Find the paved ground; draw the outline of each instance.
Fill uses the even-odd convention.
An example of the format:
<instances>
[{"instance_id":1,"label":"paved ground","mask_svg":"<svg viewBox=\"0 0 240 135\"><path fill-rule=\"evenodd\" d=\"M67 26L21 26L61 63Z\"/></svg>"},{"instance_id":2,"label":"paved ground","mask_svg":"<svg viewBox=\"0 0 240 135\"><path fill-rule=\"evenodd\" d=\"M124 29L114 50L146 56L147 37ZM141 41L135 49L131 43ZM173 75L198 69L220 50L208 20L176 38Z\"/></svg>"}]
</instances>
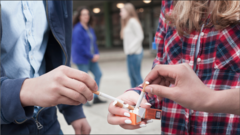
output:
<instances>
[{"instance_id":1,"label":"paved ground","mask_svg":"<svg viewBox=\"0 0 240 135\"><path fill-rule=\"evenodd\" d=\"M122 51L123 50L117 50L113 51L103 51L101 54L100 66L102 71L103 75L100 87L100 91L116 97L120 95L126 90L130 88L130 82L129 78L127 74L127 70L126 66L125 57ZM155 121L144 128L136 130L125 130L118 126L109 125L107 122L108 106L110 102L109 100L107 104L95 105L89 108L88 107L84 107L84 111L86 115L88 121L92 128L91 134L146 134L160 134L160 121ZM154 58L150 53L149 51L144 51L145 54L142 65L142 76L144 77L147 75L151 68L152 63ZM67 125L62 115L63 114L58 113L60 123L64 134L74 134L74 131L72 127ZM73 67L75 68L74 64Z\"/></svg>"}]
</instances>

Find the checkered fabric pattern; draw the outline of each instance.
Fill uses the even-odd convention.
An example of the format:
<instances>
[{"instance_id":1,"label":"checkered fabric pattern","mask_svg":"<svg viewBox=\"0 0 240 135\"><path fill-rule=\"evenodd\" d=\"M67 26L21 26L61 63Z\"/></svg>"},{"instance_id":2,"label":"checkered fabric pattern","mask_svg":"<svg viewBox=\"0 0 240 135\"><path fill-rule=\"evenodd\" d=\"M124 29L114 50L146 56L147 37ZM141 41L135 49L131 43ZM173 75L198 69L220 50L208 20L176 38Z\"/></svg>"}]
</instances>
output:
<instances>
[{"instance_id":1,"label":"checkered fabric pattern","mask_svg":"<svg viewBox=\"0 0 240 135\"><path fill-rule=\"evenodd\" d=\"M158 51L156 59L154 60L153 67L159 64L168 64L170 65L182 63L188 63L193 68L196 63L196 73L203 83L210 88L216 90L233 89L240 88L240 24L234 25L220 31L213 28L215 27L204 27L202 32L196 31L187 36L180 37L177 32L176 29L168 26L165 21L165 13L170 12L173 8L173 1L163 0L162 3L162 7L159 22L159 27L155 36L155 41L158 46ZM152 108L162 109L162 118L161 123L162 134L204 134L208 135L217 134L229 134L233 135L240 134L240 116L231 114L215 113L209 113L186 109L175 102L166 98L159 102L155 96L151 98L146 94L147 101L152 104ZM194 54L195 54L198 36L200 36L200 47L196 62L194 64ZM140 93L143 87L139 87L130 89Z\"/></svg>"}]
</instances>

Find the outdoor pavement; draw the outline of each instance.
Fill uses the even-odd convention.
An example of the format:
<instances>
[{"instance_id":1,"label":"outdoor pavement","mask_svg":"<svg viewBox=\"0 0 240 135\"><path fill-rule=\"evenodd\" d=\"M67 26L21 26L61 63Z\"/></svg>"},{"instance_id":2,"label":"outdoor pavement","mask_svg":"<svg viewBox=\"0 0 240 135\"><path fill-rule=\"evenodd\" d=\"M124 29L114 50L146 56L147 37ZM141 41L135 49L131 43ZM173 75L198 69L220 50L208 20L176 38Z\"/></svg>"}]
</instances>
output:
<instances>
[{"instance_id":1,"label":"outdoor pavement","mask_svg":"<svg viewBox=\"0 0 240 135\"><path fill-rule=\"evenodd\" d=\"M124 54L122 50L106 50L108 51L102 50L100 57L101 57L99 62L103 75L100 86L100 91L116 97L120 95L130 88L130 81L127 72L127 68ZM146 125L148 126L137 130L126 130L117 125L112 125L108 124L107 120L108 108L110 102L108 99L108 103L104 104L94 105L91 107L83 107L87 119L91 127L91 134L160 134L161 129L160 128L160 121L156 121L155 119L153 123ZM152 63L155 57L148 50L144 50L144 58L142 64L142 74L143 78L148 74L151 69ZM73 128L66 123L64 118L62 114L58 112L58 116L61 127L64 134L74 134ZM76 66L74 65L71 67L76 68ZM105 100L107 99L101 98Z\"/></svg>"}]
</instances>

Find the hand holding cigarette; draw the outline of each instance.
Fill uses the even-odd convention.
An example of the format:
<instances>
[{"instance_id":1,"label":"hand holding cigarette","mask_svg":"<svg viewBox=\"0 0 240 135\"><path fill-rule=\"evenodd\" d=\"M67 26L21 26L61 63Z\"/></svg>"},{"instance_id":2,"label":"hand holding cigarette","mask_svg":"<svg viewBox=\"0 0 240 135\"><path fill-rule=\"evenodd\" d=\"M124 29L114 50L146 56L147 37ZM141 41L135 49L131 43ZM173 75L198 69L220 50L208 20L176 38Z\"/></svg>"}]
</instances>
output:
<instances>
[{"instance_id":1,"label":"hand holding cigarette","mask_svg":"<svg viewBox=\"0 0 240 135\"><path fill-rule=\"evenodd\" d=\"M114 125L120 125L122 128L127 129L138 129L138 128L146 126L146 121L141 123L140 125L130 125L134 122L130 119L130 114L129 110L131 110L135 108L131 105L136 105L138 98L139 100L140 95L137 93L133 91L130 91L126 92L122 95L118 97L118 99L124 101L124 104L127 104L132 107L131 108L125 109L120 106L123 106L118 104L116 105L120 107L118 107L114 106L113 103L114 102L110 103L108 110L109 110L108 119L108 123ZM141 102L141 107L146 108L150 108L150 104L148 103L147 103L146 99L143 99L142 104Z\"/></svg>"}]
</instances>

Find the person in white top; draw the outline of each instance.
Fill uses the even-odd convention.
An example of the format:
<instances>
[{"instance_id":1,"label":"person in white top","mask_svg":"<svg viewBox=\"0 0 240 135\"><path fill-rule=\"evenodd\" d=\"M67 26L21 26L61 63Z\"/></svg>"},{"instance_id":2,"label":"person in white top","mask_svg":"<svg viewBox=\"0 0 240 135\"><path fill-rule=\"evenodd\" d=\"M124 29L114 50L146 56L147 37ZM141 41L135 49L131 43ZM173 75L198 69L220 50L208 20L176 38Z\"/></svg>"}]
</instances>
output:
<instances>
[{"instance_id":1,"label":"person in white top","mask_svg":"<svg viewBox=\"0 0 240 135\"><path fill-rule=\"evenodd\" d=\"M131 81L131 87L135 87L142 83L144 81L143 80L141 76L141 64L143 56L143 53L142 42L144 38L143 30L136 12L134 6L130 3L126 3L123 8L122 7L120 11L121 21L121 29L120 36L121 34L121 39L123 39L124 51L127 56L128 73Z\"/></svg>"}]
</instances>

